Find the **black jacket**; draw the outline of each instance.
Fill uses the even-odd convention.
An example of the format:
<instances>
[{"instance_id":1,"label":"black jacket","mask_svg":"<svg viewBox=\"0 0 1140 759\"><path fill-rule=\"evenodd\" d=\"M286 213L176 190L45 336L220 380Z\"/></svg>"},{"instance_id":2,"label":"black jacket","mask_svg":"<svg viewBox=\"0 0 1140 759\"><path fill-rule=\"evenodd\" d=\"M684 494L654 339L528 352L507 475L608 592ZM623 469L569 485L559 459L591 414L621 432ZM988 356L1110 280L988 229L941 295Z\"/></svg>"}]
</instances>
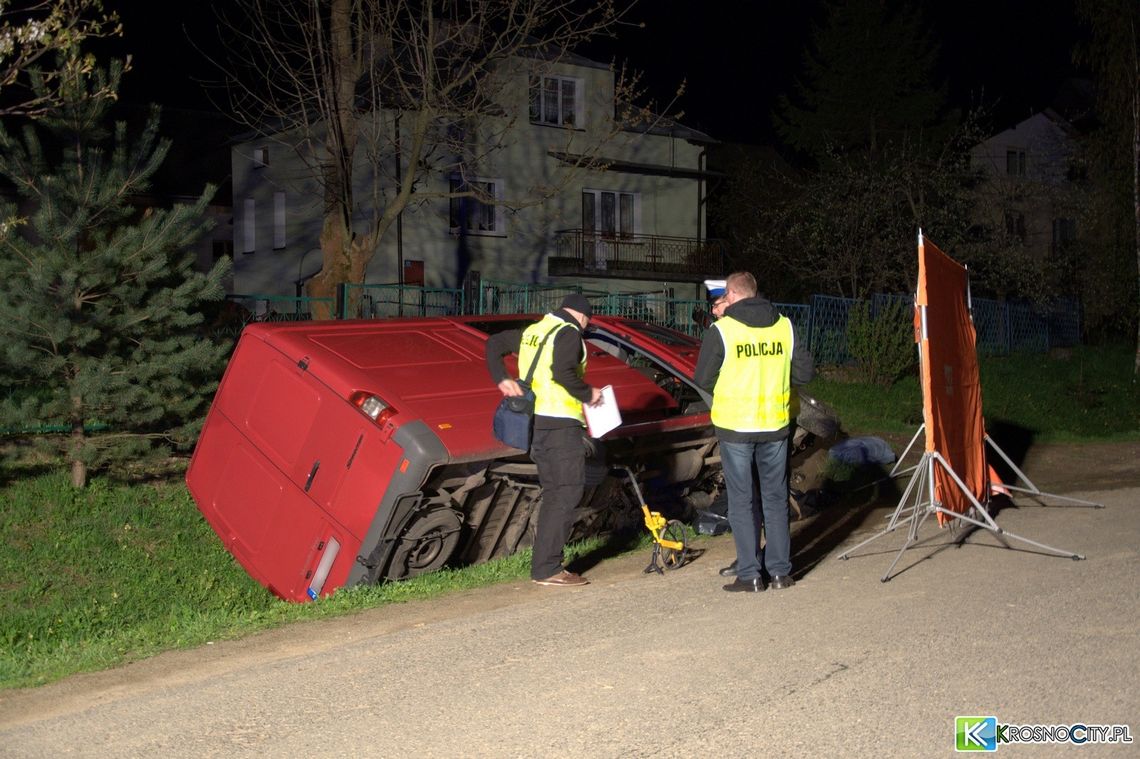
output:
<instances>
[{"instance_id":1,"label":"black jacket","mask_svg":"<svg viewBox=\"0 0 1140 759\"><path fill-rule=\"evenodd\" d=\"M585 349L578 323L568 312L558 309L552 314L570 324L573 330L559 329L543 349L541 360L551 355L553 379L562 386L572 397L585 403L590 401L593 391L576 372L583 358ZM485 346L485 358L492 380L496 384L509 377L502 356L520 351L523 330L509 330L491 335ZM535 414L535 428L548 429L566 426L582 426L577 420ZM519 372L525 372L529 367L519 367Z\"/></svg>"},{"instance_id":2,"label":"black jacket","mask_svg":"<svg viewBox=\"0 0 1140 759\"><path fill-rule=\"evenodd\" d=\"M694 380L698 386L712 394L724 359L724 343L720 332L713 327L705 332L695 371ZM757 296L738 301L726 309L725 316L731 316L749 327L768 327L776 323L780 314L767 299ZM793 386L805 385L814 377L814 362L808 349L797 340L794 341L790 372L790 381ZM788 436L788 428L772 432L745 433L716 427L718 437L725 442L759 442L776 440Z\"/></svg>"}]
</instances>

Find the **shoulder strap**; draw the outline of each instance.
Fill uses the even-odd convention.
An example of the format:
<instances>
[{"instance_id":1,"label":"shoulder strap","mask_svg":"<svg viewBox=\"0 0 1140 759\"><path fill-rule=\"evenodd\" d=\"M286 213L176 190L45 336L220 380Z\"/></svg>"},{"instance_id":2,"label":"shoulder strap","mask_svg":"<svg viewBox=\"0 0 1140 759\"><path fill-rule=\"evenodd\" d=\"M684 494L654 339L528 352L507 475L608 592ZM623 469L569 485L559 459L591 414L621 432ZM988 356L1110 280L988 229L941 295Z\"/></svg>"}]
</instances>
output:
<instances>
[{"instance_id":1,"label":"shoulder strap","mask_svg":"<svg viewBox=\"0 0 1140 759\"><path fill-rule=\"evenodd\" d=\"M548 339L556 332L563 327L568 326L567 322L556 326L547 333L543 338L538 347L534 357L523 382L529 386L543 349Z\"/></svg>"}]
</instances>

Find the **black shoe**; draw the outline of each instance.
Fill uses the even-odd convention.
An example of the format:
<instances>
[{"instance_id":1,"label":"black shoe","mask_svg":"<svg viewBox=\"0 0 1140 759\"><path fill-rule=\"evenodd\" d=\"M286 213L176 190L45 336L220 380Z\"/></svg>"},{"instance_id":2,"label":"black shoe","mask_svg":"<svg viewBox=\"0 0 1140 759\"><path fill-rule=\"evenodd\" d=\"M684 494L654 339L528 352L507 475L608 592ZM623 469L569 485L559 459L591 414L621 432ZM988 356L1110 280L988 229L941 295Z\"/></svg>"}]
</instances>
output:
<instances>
[{"instance_id":1,"label":"black shoe","mask_svg":"<svg viewBox=\"0 0 1140 759\"><path fill-rule=\"evenodd\" d=\"M770 586L775 589L784 589L789 588L795 585L795 581L791 575L777 575L772 576Z\"/></svg>"},{"instance_id":2,"label":"black shoe","mask_svg":"<svg viewBox=\"0 0 1140 759\"><path fill-rule=\"evenodd\" d=\"M735 559L731 564L727 566L720 569L719 572L720 576L725 577L731 577L736 575L737 571L737 562Z\"/></svg>"},{"instance_id":3,"label":"black shoe","mask_svg":"<svg viewBox=\"0 0 1140 759\"><path fill-rule=\"evenodd\" d=\"M724 590L730 592L763 592L765 588L762 578L760 576L747 580L742 580L738 577L730 584L722 586Z\"/></svg>"}]
</instances>

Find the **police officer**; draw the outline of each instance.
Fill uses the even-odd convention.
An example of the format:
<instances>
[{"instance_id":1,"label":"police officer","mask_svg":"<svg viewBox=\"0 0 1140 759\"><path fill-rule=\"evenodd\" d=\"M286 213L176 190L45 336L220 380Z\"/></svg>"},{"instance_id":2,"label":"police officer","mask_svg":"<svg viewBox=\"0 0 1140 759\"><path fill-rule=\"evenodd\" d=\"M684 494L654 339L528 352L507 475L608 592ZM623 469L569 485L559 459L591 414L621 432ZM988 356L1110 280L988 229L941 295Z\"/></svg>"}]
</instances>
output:
<instances>
[{"instance_id":1,"label":"police officer","mask_svg":"<svg viewBox=\"0 0 1140 759\"><path fill-rule=\"evenodd\" d=\"M584 403L597 405L601 398L601 390L590 386L583 381L587 358L582 336L592 314L591 304L583 294L569 294L563 300L559 308L524 330L512 330L494 334L486 344L485 357L491 376L504 396L518 396L524 394L517 381L508 376L501 357L512 352L518 353L519 372L526 372L533 362L535 369L531 383L535 396L534 425L530 455L537 467L542 494L533 549L531 577L537 584L552 586L576 586L588 584L588 580L563 567L563 550L573 523L574 510L584 494L586 457Z\"/></svg>"},{"instance_id":2,"label":"police officer","mask_svg":"<svg viewBox=\"0 0 1140 759\"><path fill-rule=\"evenodd\" d=\"M781 589L795 585L791 573L788 513L788 443L790 428L791 386L809 383L814 372L811 354L796 342L792 325L768 300L758 296L755 278L748 272L735 272L726 279L725 314L705 333L695 372L695 383L713 394L711 417L717 435L728 497L728 517L736 549L736 562L721 572L730 575L735 569L736 579L723 589L732 592L760 592L766 588L762 572L766 569L772 588ZM762 509L766 540L762 568L758 543ZM753 465L759 480L761 509L756 506Z\"/></svg>"}]
</instances>

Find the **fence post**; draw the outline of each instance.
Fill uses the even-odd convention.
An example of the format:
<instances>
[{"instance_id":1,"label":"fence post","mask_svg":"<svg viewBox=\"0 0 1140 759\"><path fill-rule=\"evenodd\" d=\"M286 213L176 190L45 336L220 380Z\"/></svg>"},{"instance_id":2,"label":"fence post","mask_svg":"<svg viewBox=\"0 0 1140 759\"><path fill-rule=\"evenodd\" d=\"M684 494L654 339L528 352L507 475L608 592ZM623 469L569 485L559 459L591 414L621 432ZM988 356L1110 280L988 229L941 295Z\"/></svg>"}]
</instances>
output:
<instances>
[{"instance_id":1,"label":"fence post","mask_svg":"<svg viewBox=\"0 0 1140 759\"><path fill-rule=\"evenodd\" d=\"M813 294L809 299L808 306L808 348L814 358L816 352L814 323L816 315L816 310L817 296Z\"/></svg>"},{"instance_id":2,"label":"fence post","mask_svg":"<svg viewBox=\"0 0 1140 759\"><path fill-rule=\"evenodd\" d=\"M348 318L347 313L348 304L347 283L342 282L337 284L336 291L336 298L334 308L334 318L343 319Z\"/></svg>"},{"instance_id":3,"label":"fence post","mask_svg":"<svg viewBox=\"0 0 1140 759\"><path fill-rule=\"evenodd\" d=\"M1009 303L1006 301L1002 301L1004 351L1004 355L1009 355L1012 351L1012 327Z\"/></svg>"}]
</instances>

